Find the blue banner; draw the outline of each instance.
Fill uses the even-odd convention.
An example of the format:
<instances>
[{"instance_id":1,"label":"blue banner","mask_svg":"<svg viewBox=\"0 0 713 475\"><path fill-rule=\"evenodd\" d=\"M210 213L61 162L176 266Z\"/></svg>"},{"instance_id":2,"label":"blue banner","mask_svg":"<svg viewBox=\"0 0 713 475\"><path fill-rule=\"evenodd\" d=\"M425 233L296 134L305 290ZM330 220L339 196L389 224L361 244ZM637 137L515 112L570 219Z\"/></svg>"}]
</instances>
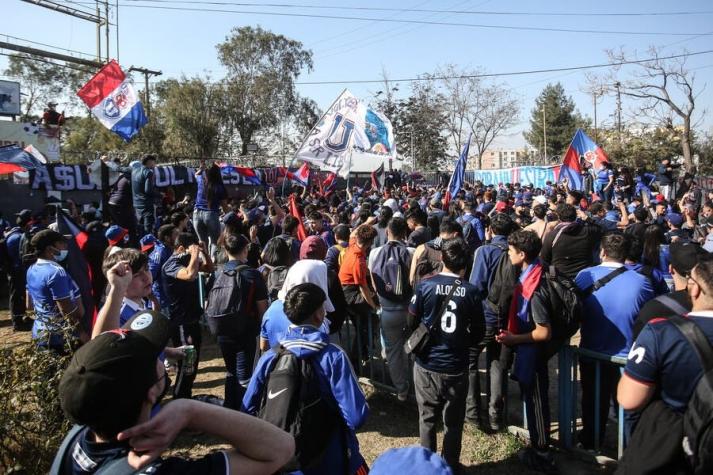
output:
<instances>
[{"instance_id":1,"label":"blue banner","mask_svg":"<svg viewBox=\"0 0 713 475\"><path fill-rule=\"evenodd\" d=\"M480 181L485 185L497 185L500 183L519 183L523 185L531 184L537 188L544 188L547 181L556 182L559 166L526 166L506 169L466 171L466 180L470 182Z\"/></svg>"}]
</instances>

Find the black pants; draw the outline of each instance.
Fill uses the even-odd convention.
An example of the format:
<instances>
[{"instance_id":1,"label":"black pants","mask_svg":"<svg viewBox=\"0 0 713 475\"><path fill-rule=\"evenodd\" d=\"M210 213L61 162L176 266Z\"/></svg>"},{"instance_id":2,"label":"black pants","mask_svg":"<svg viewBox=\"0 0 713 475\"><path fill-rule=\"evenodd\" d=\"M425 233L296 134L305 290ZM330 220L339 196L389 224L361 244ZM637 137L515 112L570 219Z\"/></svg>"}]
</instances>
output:
<instances>
[{"instance_id":1,"label":"black pants","mask_svg":"<svg viewBox=\"0 0 713 475\"><path fill-rule=\"evenodd\" d=\"M618 366L601 362L600 365L599 421L595 420L596 368L595 361L580 357L580 372L582 391L582 416L583 428L579 438L583 446L587 449L594 449L595 443L595 424L599 423L599 448L604 443L605 433L612 398L615 402L617 387L620 377L620 372Z\"/></svg>"},{"instance_id":2,"label":"black pants","mask_svg":"<svg viewBox=\"0 0 713 475\"><path fill-rule=\"evenodd\" d=\"M192 366L188 369L182 360L179 362L178 373L173 391L173 398L190 398L192 394L192 389L193 383L196 377L199 363L202 339L201 328L198 322L178 325L174 333L172 339L174 346L193 345L196 351L196 356ZM188 340L190 337L190 344Z\"/></svg>"},{"instance_id":3,"label":"black pants","mask_svg":"<svg viewBox=\"0 0 713 475\"><path fill-rule=\"evenodd\" d=\"M462 442L463 428L465 417L465 405L468 381L467 372L453 375L429 371L415 364L414 369L414 384L419 413L419 426L420 444L436 453L436 426L438 419L442 417L444 428L443 447L441 454L449 465L454 468L458 466Z\"/></svg>"},{"instance_id":4,"label":"black pants","mask_svg":"<svg viewBox=\"0 0 713 475\"><path fill-rule=\"evenodd\" d=\"M495 342L496 327L487 327L482 343L469 349L469 357L468 392L466 402L466 419L471 423L485 422L481 398L481 385L478 362L481 353L485 348L486 354L486 391L488 402L488 415L491 420L502 421L506 396L505 392L507 373L512 360L512 350L508 347Z\"/></svg>"},{"instance_id":5,"label":"black pants","mask_svg":"<svg viewBox=\"0 0 713 475\"><path fill-rule=\"evenodd\" d=\"M224 407L239 410L244 395L251 378L253 370L253 365L256 352L256 334L246 334L244 335L237 335L233 337L219 336L217 340L225 363L226 373L224 396Z\"/></svg>"},{"instance_id":6,"label":"black pants","mask_svg":"<svg viewBox=\"0 0 713 475\"><path fill-rule=\"evenodd\" d=\"M140 238L148 234L152 234L154 230L155 218L155 211L153 205L147 205L145 208L136 208L136 216L138 223L137 231L139 238Z\"/></svg>"},{"instance_id":7,"label":"black pants","mask_svg":"<svg viewBox=\"0 0 713 475\"><path fill-rule=\"evenodd\" d=\"M369 319L372 318L372 311L370 306L365 303L350 304L347 308L347 312L356 329L355 345L352 353L353 361L357 362L356 367L360 367L360 360L363 361L369 357ZM372 333L375 327L374 321L372 321ZM373 334L372 339L373 342Z\"/></svg>"},{"instance_id":8,"label":"black pants","mask_svg":"<svg viewBox=\"0 0 713 475\"><path fill-rule=\"evenodd\" d=\"M10 268L8 276L9 296L9 306L13 324L21 323L26 311L26 302L25 298L26 288L26 273L24 268L20 267L19 269Z\"/></svg>"}]
</instances>

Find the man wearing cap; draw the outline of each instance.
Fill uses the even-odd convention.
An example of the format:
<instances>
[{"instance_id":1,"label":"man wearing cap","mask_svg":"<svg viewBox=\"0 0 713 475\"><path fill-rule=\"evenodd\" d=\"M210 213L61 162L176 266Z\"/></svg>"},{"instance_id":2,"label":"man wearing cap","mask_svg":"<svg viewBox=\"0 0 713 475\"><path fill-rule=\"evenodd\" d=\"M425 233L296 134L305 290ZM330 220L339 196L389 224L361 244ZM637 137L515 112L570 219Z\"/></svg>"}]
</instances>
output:
<instances>
[{"instance_id":1,"label":"man wearing cap","mask_svg":"<svg viewBox=\"0 0 713 475\"><path fill-rule=\"evenodd\" d=\"M170 384L166 371L159 358L173 330L171 321L156 312L143 312L136 315L121 329L101 333L75 353L60 382L59 393L62 408L69 419L78 425L68 434L55 459L52 472L63 475L94 474L103 470L124 473L174 474L209 474L274 473L294 454L294 441L291 436L271 424L235 411L196 401L183 399L170 402L154 417L150 418L152 408L160 402L167 392ZM232 445L232 450L214 452L198 459L184 459L179 457L159 458L183 429L202 433L223 439Z\"/></svg>"},{"instance_id":2,"label":"man wearing cap","mask_svg":"<svg viewBox=\"0 0 713 475\"><path fill-rule=\"evenodd\" d=\"M682 215L678 213L668 213L666 216L666 222L668 223L669 229L665 234L667 242L670 243L677 241L690 241L692 237L689 229L682 229L684 219Z\"/></svg>"},{"instance_id":3,"label":"man wearing cap","mask_svg":"<svg viewBox=\"0 0 713 475\"><path fill-rule=\"evenodd\" d=\"M51 230L43 230L36 234L32 239L31 243L36 252L37 260L27 271L27 287L28 301L31 301L35 311L35 320L32 333L33 339L37 341L38 346L48 348L62 353L66 350L65 345L63 323L67 322L74 325L82 321L85 311L82 302L78 286L59 263L65 260L68 252L65 238L60 234ZM80 333L80 339L85 339L86 335Z\"/></svg>"},{"instance_id":4,"label":"man wearing cap","mask_svg":"<svg viewBox=\"0 0 713 475\"><path fill-rule=\"evenodd\" d=\"M165 291L163 287L163 278L161 270L163 266L173 253L173 249L175 241L179 233L178 229L173 224L165 224L160 227L158 231L158 239L155 240L148 256L149 261L148 266L153 281L152 288L154 296L157 298L161 309L164 313L169 314L169 302L165 295ZM142 244L142 253L147 251Z\"/></svg>"},{"instance_id":5,"label":"man wearing cap","mask_svg":"<svg viewBox=\"0 0 713 475\"><path fill-rule=\"evenodd\" d=\"M658 183L660 193L663 194L665 199L669 200L673 197L672 194L674 182L673 173L674 168L680 167L680 165L672 165L668 158L664 158L661 162L657 169L656 180Z\"/></svg>"},{"instance_id":6,"label":"man wearing cap","mask_svg":"<svg viewBox=\"0 0 713 475\"><path fill-rule=\"evenodd\" d=\"M64 116L58 112L56 110L57 103L53 102L49 102L47 105L48 107L44 111L42 120L44 125L49 126L59 126L63 125L64 121Z\"/></svg>"},{"instance_id":7,"label":"man wearing cap","mask_svg":"<svg viewBox=\"0 0 713 475\"><path fill-rule=\"evenodd\" d=\"M22 254L23 242L29 239L28 231L30 226L32 211L26 209L16 214L16 226L9 230L5 235L5 243L9 259L8 274L9 300L9 308L11 313L13 328L14 331L25 331L29 330L31 326L31 322L25 320L25 313L26 309L25 304L25 266L23 265Z\"/></svg>"},{"instance_id":8,"label":"man wearing cap","mask_svg":"<svg viewBox=\"0 0 713 475\"><path fill-rule=\"evenodd\" d=\"M709 254L696 243L682 241L672 243L669 247L670 258L669 271L672 276L674 285L674 291L649 301L642 307L634 323L633 332L634 340L647 323L655 318L669 318L675 315L682 316L691 311L691 302L687 290L687 277L700 259Z\"/></svg>"},{"instance_id":9,"label":"man wearing cap","mask_svg":"<svg viewBox=\"0 0 713 475\"><path fill-rule=\"evenodd\" d=\"M135 210L138 223L138 234L142 236L153 232L155 220L155 215L154 202L156 194L154 184L154 170L156 163L156 155L147 155L142 158L141 165L132 169L131 181L133 205Z\"/></svg>"},{"instance_id":10,"label":"man wearing cap","mask_svg":"<svg viewBox=\"0 0 713 475\"><path fill-rule=\"evenodd\" d=\"M128 230L117 225L111 225L104 234L107 239L110 247L114 247L118 246L123 248L128 242Z\"/></svg>"}]
</instances>

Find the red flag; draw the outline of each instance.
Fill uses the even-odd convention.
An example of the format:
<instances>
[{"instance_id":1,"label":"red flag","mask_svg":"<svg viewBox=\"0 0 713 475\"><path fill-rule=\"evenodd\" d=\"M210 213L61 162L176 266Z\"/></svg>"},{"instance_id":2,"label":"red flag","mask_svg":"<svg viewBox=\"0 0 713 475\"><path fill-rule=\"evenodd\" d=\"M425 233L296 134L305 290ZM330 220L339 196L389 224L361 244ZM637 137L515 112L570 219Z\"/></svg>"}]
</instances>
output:
<instances>
[{"instance_id":1,"label":"red flag","mask_svg":"<svg viewBox=\"0 0 713 475\"><path fill-rule=\"evenodd\" d=\"M291 215L298 219L298 239L302 241L306 240L307 234L303 222L301 214L297 205L295 201L295 194L291 194L289 200L289 209Z\"/></svg>"}]
</instances>

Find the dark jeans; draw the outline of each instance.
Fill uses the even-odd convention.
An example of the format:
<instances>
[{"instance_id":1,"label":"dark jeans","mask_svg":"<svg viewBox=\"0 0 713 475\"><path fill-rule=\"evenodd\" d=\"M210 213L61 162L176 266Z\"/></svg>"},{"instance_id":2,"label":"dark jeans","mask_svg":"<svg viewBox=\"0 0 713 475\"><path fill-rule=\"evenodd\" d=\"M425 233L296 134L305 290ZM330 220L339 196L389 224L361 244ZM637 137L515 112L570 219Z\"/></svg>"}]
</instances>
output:
<instances>
[{"instance_id":1,"label":"dark jeans","mask_svg":"<svg viewBox=\"0 0 713 475\"><path fill-rule=\"evenodd\" d=\"M138 229L137 229L139 238L140 238L148 234L152 234L155 222L155 211L153 205L150 205L143 208L136 208L136 216L138 223Z\"/></svg>"},{"instance_id":2,"label":"dark jeans","mask_svg":"<svg viewBox=\"0 0 713 475\"><path fill-rule=\"evenodd\" d=\"M579 362L582 391L582 418L583 428L579 438L583 446L587 449L594 449L595 443L595 429L597 422L595 418L596 370L596 362L582 357ZM605 435L606 426L612 401L616 401L617 386L620 378L620 371L617 366L601 362L600 366L599 423L599 448L603 444Z\"/></svg>"},{"instance_id":3,"label":"dark jeans","mask_svg":"<svg viewBox=\"0 0 713 475\"><path fill-rule=\"evenodd\" d=\"M446 374L429 371L415 364L414 369L414 384L419 413L419 426L420 442L422 446L435 452L437 448L436 439L436 424L439 418L442 417L444 428L443 449L440 453L451 467L458 467L462 441L463 428L465 417L465 403L468 383L467 372L456 374Z\"/></svg>"},{"instance_id":4,"label":"dark jeans","mask_svg":"<svg viewBox=\"0 0 713 475\"><path fill-rule=\"evenodd\" d=\"M252 334L246 334L233 337L221 336L217 338L225 364L226 370L226 374L224 396L224 407L239 410L241 405L242 400L252 375L254 359L256 354L256 336Z\"/></svg>"},{"instance_id":5,"label":"dark jeans","mask_svg":"<svg viewBox=\"0 0 713 475\"><path fill-rule=\"evenodd\" d=\"M25 301L26 281L26 273L24 268L20 267L19 269L10 268L8 276L9 296L9 306L13 324L20 323L25 315L26 309Z\"/></svg>"},{"instance_id":6,"label":"dark jeans","mask_svg":"<svg viewBox=\"0 0 713 475\"><path fill-rule=\"evenodd\" d=\"M187 373L187 368L183 360L179 361L178 372L175 385L173 391L173 398L190 398L192 394L192 386L197 374L199 360L202 340L201 327L197 321L192 323L182 324L177 326L172 337L173 345L176 347L192 344L195 348L196 352L196 357L191 369Z\"/></svg>"},{"instance_id":7,"label":"dark jeans","mask_svg":"<svg viewBox=\"0 0 713 475\"><path fill-rule=\"evenodd\" d=\"M369 342L369 319L372 318L372 311L370 306L366 303L348 304L347 311L350 319L356 328L356 336L355 340L356 344L352 351L353 358L356 363L360 363L360 360L364 360L368 358L369 354L368 348ZM355 367L359 368L361 364L356 364ZM376 326L372 325L372 332Z\"/></svg>"},{"instance_id":8,"label":"dark jeans","mask_svg":"<svg viewBox=\"0 0 713 475\"><path fill-rule=\"evenodd\" d=\"M542 450L548 449L550 441L550 429L551 421L548 390L549 386L548 361L552 354L552 352L542 351L537 353L537 359L534 377L531 382L525 384L521 382L520 387L525 404L526 416L531 444L534 448Z\"/></svg>"},{"instance_id":9,"label":"dark jeans","mask_svg":"<svg viewBox=\"0 0 713 475\"><path fill-rule=\"evenodd\" d=\"M481 394L481 385L478 362L481 353L485 348L486 354L486 391L488 402L488 415L490 420L502 421L506 395L507 372L512 360L512 349L496 342L495 337L497 329L489 326L481 343L469 349L469 376L468 393L466 401L466 418L469 422L476 423L480 421L485 422L482 405Z\"/></svg>"},{"instance_id":10,"label":"dark jeans","mask_svg":"<svg viewBox=\"0 0 713 475\"><path fill-rule=\"evenodd\" d=\"M110 216L113 222L123 228L128 230L131 245L135 247L138 243L138 239L136 225L137 218L131 206L122 206L109 203L108 208Z\"/></svg>"}]
</instances>

